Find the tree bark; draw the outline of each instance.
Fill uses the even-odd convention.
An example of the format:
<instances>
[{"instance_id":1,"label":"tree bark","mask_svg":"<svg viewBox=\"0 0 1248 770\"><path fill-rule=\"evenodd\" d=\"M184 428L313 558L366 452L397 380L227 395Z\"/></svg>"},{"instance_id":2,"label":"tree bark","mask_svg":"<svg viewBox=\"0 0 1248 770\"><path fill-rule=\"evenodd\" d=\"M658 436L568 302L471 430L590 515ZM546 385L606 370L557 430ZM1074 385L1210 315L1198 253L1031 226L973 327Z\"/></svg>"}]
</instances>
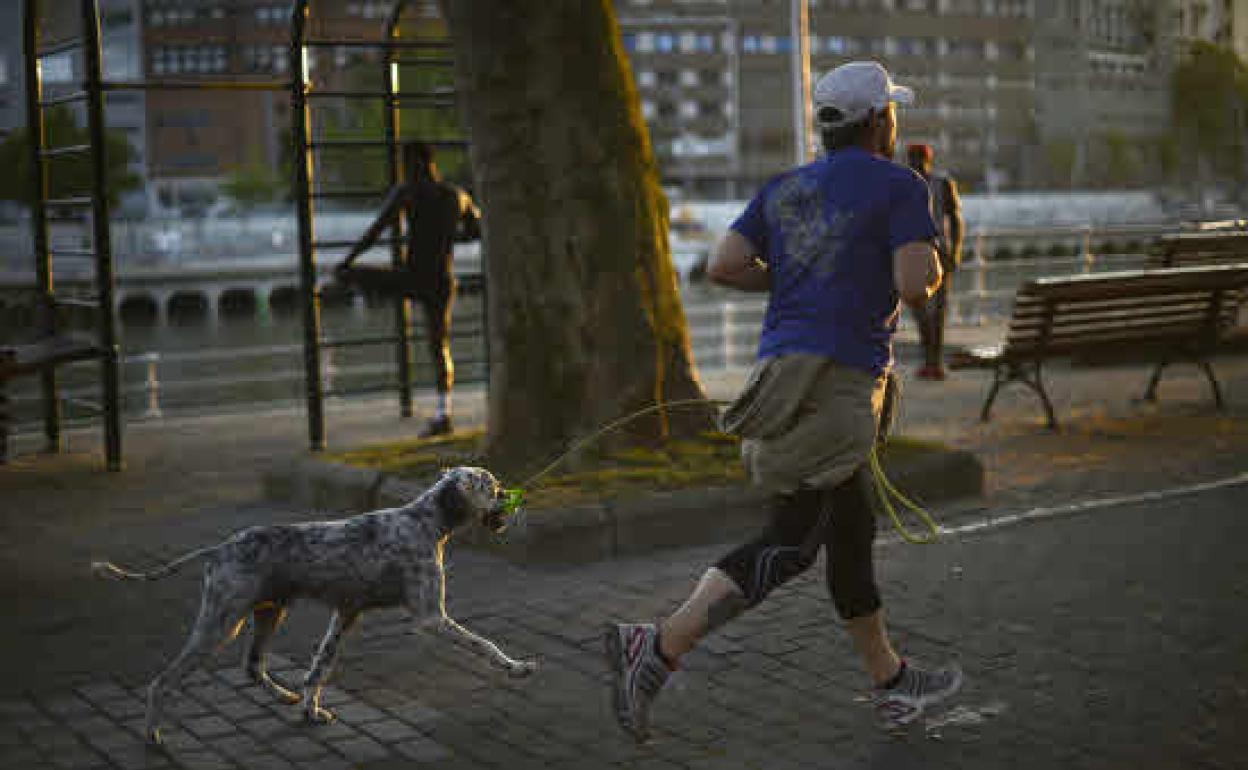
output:
<instances>
[{"instance_id":1,"label":"tree bark","mask_svg":"<svg viewBox=\"0 0 1248 770\"><path fill-rule=\"evenodd\" d=\"M655 403L702 398L667 240L668 209L610 0L442 0L453 42L457 92L469 135L476 192L483 209L483 247L487 265L490 365L487 453L500 467L531 468L607 423ZM680 408L645 416L612 437L611 443L656 441L667 434L685 434L712 427L710 406L699 409Z\"/></svg>"}]
</instances>

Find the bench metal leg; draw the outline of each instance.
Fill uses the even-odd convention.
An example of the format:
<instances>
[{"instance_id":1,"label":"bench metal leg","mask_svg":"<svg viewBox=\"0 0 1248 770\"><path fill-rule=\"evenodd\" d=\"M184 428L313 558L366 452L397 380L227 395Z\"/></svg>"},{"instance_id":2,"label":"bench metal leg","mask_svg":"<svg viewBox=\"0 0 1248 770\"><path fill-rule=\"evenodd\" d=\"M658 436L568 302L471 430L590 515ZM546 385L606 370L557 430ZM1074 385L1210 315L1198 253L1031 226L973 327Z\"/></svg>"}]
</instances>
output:
<instances>
[{"instance_id":1,"label":"bench metal leg","mask_svg":"<svg viewBox=\"0 0 1248 770\"><path fill-rule=\"evenodd\" d=\"M1035 392L1041 401L1045 414L1047 427L1053 431L1059 428L1054 409L1043 384L1040 362L1036 362L1030 371L1023 365L1015 363L998 365L994 370L994 379L980 414L981 423L990 421L992 406L1002 386L1010 382L1020 382Z\"/></svg>"},{"instance_id":2,"label":"bench metal leg","mask_svg":"<svg viewBox=\"0 0 1248 770\"><path fill-rule=\"evenodd\" d=\"M1038 361L1035 365L1033 375L1031 379L1024 379L1024 382L1036 392L1040 399L1045 412L1047 423L1047 427L1051 430L1057 430L1059 426L1055 415L1055 411L1044 387L1041 372L1041 366Z\"/></svg>"},{"instance_id":3,"label":"bench metal leg","mask_svg":"<svg viewBox=\"0 0 1248 770\"><path fill-rule=\"evenodd\" d=\"M992 406L1001 387L1006 380L1003 376L1003 367L997 366L994 370L994 380L991 386L985 402L982 408L980 418L982 423L990 421Z\"/></svg>"},{"instance_id":4,"label":"bench metal leg","mask_svg":"<svg viewBox=\"0 0 1248 770\"><path fill-rule=\"evenodd\" d=\"M1216 410L1221 411L1225 410L1225 405L1222 393L1218 382L1215 376L1211 363L1207 360L1201 359L1198 363L1208 379L1213 394Z\"/></svg>"},{"instance_id":5,"label":"bench metal leg","mask_svg":"<svg viewBox=\"0 0 1248 770\"><path fill-rule=\"evenodd\" d=\"M1163 371L1169 364L1170 360L1162 360L1156 366L1153 371L1149 382L1142 399L1149 402L1155 402L1157 399L1157 390Z\"/></svg>"}]
</instances>

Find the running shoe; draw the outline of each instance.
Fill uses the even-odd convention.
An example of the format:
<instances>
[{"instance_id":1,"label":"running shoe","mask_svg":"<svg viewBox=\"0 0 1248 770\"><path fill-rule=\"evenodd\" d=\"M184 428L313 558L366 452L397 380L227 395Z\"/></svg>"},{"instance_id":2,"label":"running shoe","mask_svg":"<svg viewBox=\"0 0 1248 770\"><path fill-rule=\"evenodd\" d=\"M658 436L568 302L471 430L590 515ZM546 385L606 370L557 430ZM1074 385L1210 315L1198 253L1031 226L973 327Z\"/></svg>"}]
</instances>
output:
<instances>
[{"instance_id":1,"label":"running shoe","mask_svg":"<svg viewBox=\"0 0 1248 770\"><path fill-rule=\"evenodd\" d=\"M925 708L940 702L956 693L962 684L962 671L956 664L930 671L906 664L899 681L890 688L875 688L872 694L872 703L880 726L885 729L895 729L903 727L921 716Z\"/></svg>"},{"instance_id":2,"label":"running shoe","mask_svg":"<svg viewBox=\"0 0 1248 770\"><path fill-rule=\"evenodd\" d=\"M617 719L624 730L630 733L639 744L649 737L651 705L671 673L657 650L658 631L654 624L609 624L604 633L604 643L607 660L613 672L613 702Z\"/></svg>"}]
</instances>

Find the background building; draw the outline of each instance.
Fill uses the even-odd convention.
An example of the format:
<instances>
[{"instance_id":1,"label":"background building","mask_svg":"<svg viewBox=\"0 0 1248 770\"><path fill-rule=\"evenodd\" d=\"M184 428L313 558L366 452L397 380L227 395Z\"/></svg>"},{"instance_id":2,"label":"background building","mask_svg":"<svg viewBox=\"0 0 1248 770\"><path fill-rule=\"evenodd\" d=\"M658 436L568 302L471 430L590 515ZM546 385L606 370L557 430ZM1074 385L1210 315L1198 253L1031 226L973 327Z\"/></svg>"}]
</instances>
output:
<instances>
[{"instance_id":1,"label":"background building","mask_svg":"<svg viewBox=\"0 0 1248 770\"><path fill-rule=\"evenodd\" d=\"M1169 123L1169 76L1181 39L1197 37L1243 47L1248 27L1248 0L809 0L812 78L850 59L872 58L883 62L899 81L916 87L919 102L904 112L901 142L923 141L936 147L938 164L953 172L967 189L979 191L1097 186L1137 186L1160 181L1157 158ZM751 187L792 162L793 154L790 0L616 0L644 108L669 184L696 196ZM702 158L691 158L691 149L715 142L729 162L718 171ZM703 35L698 30L718 24L719 35ZM731 121L707 122L721 111ZM711 101L722 99L718 112Z\"/></svg>"}]
</instances>

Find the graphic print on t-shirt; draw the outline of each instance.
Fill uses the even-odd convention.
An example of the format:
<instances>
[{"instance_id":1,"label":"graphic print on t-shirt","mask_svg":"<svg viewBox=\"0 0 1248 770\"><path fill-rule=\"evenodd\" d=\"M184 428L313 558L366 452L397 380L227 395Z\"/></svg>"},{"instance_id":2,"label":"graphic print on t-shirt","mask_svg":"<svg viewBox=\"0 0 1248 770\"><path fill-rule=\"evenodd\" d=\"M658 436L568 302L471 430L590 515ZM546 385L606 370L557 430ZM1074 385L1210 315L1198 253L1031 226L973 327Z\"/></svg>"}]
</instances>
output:
<instances>
[{"instance_id":1,"label":"graphic print on t-shirt","mask_svg":"<svg viewBox=\"0 0 1248 770\"><path fill-rule=\"evenodd\" d=\"M768 203L768 218L779 226L787 254L793 261L793 274L800 275L810 272L818 279L826 278L836 269L838 258L846 246L846 236L853 218L853 212L837 210L825 215L825 201L817 178L804 174L794 174L780 183Z\"/></svg>"}]
</instances>

